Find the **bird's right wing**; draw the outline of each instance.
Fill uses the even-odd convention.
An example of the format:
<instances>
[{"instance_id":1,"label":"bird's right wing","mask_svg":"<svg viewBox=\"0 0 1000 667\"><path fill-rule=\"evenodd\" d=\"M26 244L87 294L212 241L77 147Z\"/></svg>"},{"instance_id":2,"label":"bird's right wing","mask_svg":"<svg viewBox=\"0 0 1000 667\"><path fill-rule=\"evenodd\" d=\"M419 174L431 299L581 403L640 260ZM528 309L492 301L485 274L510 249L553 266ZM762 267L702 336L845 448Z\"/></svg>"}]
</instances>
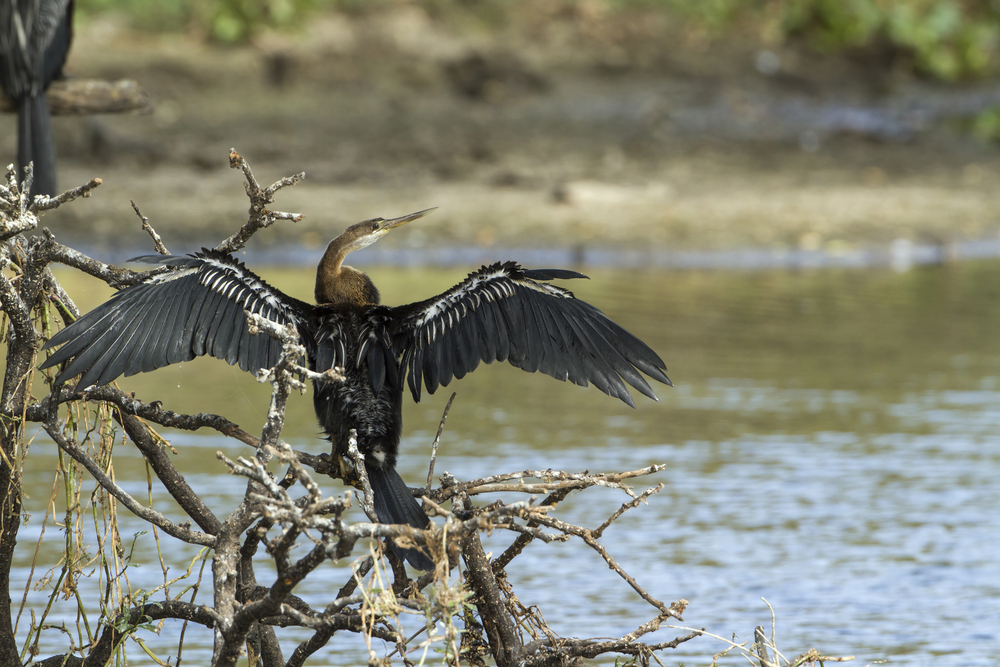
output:
<instances>
[{"instance_id":1,"label":"bird's right wing","mask_svg":"<svg viewBox=\"0 0 1000 667\"><path fill-rule=\"evenodd\" d=\"M476 369L481 362L505 361L528 372L539 371L560 380L568 380L584 387L590 384L634 407L627 384L653 399L657 398L641 373L665 384L670 384L663 361L653 350L591 305L574 297L571 292L543 281L587 277L569 270L527 270L511 262L481 268L455 287L426 301L393 308L379 307L371 310L369 326L362 333L362 354L384 344L388 333L394 353L401 356L401 367L415 400L419 401L423 384L430 393Z\"/></svg>"},{"instance_id":2,"label":"bird's right wing","mask_svg":"<svg viewBox=\"0 0 1000 667\"><path fill-rule=\"evenodd\" d=\"M63 345L40 366L45 368L69 361L56 378L58 384L82 373L77 388L107 384L123 374L127 376L208 354L252 372L273 366L279 358L282 344L265 334L251 335L243 311L250 311L276 323L301 325L310 315L313 306L287 296L269 285L232 257L215 251L205 250L191 257L146 255L136 260L172 266L175 270L159 274L119 292L109 300L52 337L42 349Z\"/></svg>"}]
</instances>

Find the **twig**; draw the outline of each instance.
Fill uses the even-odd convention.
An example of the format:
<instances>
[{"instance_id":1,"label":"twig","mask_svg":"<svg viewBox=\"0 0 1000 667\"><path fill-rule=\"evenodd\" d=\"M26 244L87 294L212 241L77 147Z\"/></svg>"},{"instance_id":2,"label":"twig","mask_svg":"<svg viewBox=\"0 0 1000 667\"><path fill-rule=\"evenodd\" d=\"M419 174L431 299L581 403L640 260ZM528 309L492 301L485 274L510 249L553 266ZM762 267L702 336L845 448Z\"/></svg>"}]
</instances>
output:
<instances>
[{"instance_id":1,"label":"twig","mask_svg":"<svg viewBox=\"0 0 1000 667\"><path fill-rule=\"evenodd\" d=\"M535 519L541 524L581 538L586 544L596 551L603 558L610 568L614 571L634 589L642 598L665 614L679 618L673 608L654 598L638 584L638 582L621 567L604 547L595 538L591 530L583 528L546 516L539 516Z\"/></svg>"},{"instance_id":2,"label":"twig","mask_svg":"<svg viewBox=\"0 0 1000 667\"><path fill-rule=\"evenodd\" d=\"M57 208L63 204L81 197L89 197L93 190L102 184L102 178L94 178L88 183L66 191L54 197L46 195L39 195L35 197L34 202L30 205L29 210L33 212L38 212L50 210Z\"/></svg>"},{"instance_id":3,"label":"twig","mask_svg":"<svg viewBox=\"0 0 1000 667\"><path fill-rule=\"evenodd\" d=\"M519 667L540 667L553 664L572 664L576 658L592 659L604 653L617 653L636 656L644 659L653 655L653 652L676 647L705 633L699 631L695 631L690 634L676 638L670 641L653 644L636 643L623 640L571 639L560 639L556 645L549 638L536 640L525 646L524 654L532 654L519 663ZM547 651L539 651L544 647L553 647Z\"/></svg>"},{"instance_id":4,"label":"twig","mask_svg":"<svg viewBox=\"0 0 1000 667\"><path fill-rule=\"evenodd\" d=\"M80 312L74 302L55 278L50 268L46 267L45 272L46 286L49 292L49 298L56 306L65 322L74 321L80 317ZM42 232L49 232L45 228Z\"/></svg>"},{"instance_id":5,"label":"twig","mask_svg":"<svg viewBox=\"0 0 1000 667\"><path fill-rule=\"evenodd\" d=\"M256 458L250 459L239 457L234 461L225 456L221 451L216 451L216 458L229 467L232 474L243 476L255 481L260 484L268 491L275 502L286 500L285 506L294 507L294 503L287 499L286 491L278 485L268 473L264 464Z\"/></svg>"},{"instance_id":6,"label":"twig","mask_svg":"<svg viewBox=\"0 0 1000 667\"><path fill-rule=\"evenodd\" d=\"M243 248L249 239L259 230L268 227L278 220L290 220L296 223L303 218L303 214L270 211L265 207L274 201L274 194L282 188L293 185L305 177L304 172L283 178L262 191L247 161L232 148L229 154L231 168L240 169L246 178L245 189L250 201L249 218L239 231L218 245L217 249L227 253L231 253Z\"/></svg>"},{"instance_id":7,"label":"twig","mask_svg":"<svg viewBox=\"0 0 1000 667\"><path fill-rule=\"evenodd\" d=\"M759 659L761 667L772 667L774 664L768 651L767 646L768 642L764 632L763 626L756 626L754 630L754 641L753 648Z\"/></svg>"},{"instance_id":8,"label":"twig","mask_svg":"<svg viewBox=\"0 0 1000 667\"><path fill-rule=\"evenodd\" d=\"M351 429L348 438L348 455L354 466L359 479L363 493L361 504L366 516L373 522L378 522L378 518L374 508L374 494L368 478L365 462L365 458L358 448L356 429Z\"/></svg>"},{"instance_id":9,"label":"twig","mask_svg":"<svg viewBox=\"0 0 1000 667\"><path fill-rule=\"evenodd\" d=\"M543 483L532 485L539 494L562 488L581 489L596 485L620 489L634 498L638 497L622 480L656 473L666 468L662 463L638 470L618 473L572 473L550 470L527 470L491 476L467 482L457 482L452 479L442 478L443 488L431 494L437 502L443 502L458 494L465 492L471 495L480 493L500 491L522 491L526 485L521 482L507 487L491 486L528 477L543 480Z\"/></svg>"},{"instance_id":10,"label":"twig","mask_svg":"<svg viewBox=\"0 0 1000 667\"><path fill-rule=\"evenodd\" d=\"M494 572L498 573L505 569L514 558L521 553L526 546L533 540L534 536L526 533L521 535L497 558L493 561L492 566ZM540 503L540 507L553 506L565 499L573 489L568 488L556 490ZM527 526L532 529L539 524L533 520L528 522Z\"/></svg>"},{"instance_id":11,"label":"twig","mask_svg":"<svg viewBox=\"0 0 1000 667\"><path fill-rule=\"evenodd\" d=\"M215 540L213 536L173 523L160 513L141 505L129 494L110 479L96 462L71 439L62 434L58 425L52 422L44 424L45 430L61 449L86 468L99 484L136 516L160 528L165 532L183 541L204 546L215 546Z\"/></svg>"},{"instance_id":12,"label":"twig","mask_svg":"<svg viewBox=\"0 0 1000 667\"><path fill-rule=\"evenodd\" d=\"M450 397L444 409L435 438L432 444L432 450L426 483L425 491L429 493L430 491L439 443L445 424L448 415L452 404L458 393L453 392Z\"/></svg>"},{"instance_id":13,"label":"twig","mask_svg":"<svg viewBox=\"0 0 1000 667\"><path fill-rule=\"evenodd\" d=\"M133 200L129 200L135 212L140 219L142 229L147 232L153 240L154 246L157 252L162 255L169 255L171 254L164 245L161 238L152 226L148 223L148 218L143 215Z\"/></svg>"},{"instance_id":14,"label":"twig","mask_svg":"<svg viewBox=\"0 0 1000 667\"><path fill-rule=\"evenodd\" d=\"M629 502L625 503L603 523L597 528L592 531L595 538L600 538L608 527L623 514L628 510L637 507L640 503L644 503L650 495L657 493L664 488L664 484L660 482L657 486L649 488L638 497Z\"/></svg>"},{"instance_id":15,"label":"twig","mask_svg":"<svg viewBox=\"0 0 1000 667\"><path fill-rule=\"evenodd\" d=\"M86 400L111 403L119 408L124 414L133 415L166 427L187 430L195 430L205 427L211 428L224 435L238 440L257 449L260 445L259 439L246 432L236 424L218 415L207 413L188 415L162 409L155 404L148 404L110 385L92 387L80 393L61 386L58 396L51 393L40 401L28 407L25 412L25 420L35 422L45 422L54 401L59 404L79 400Z\"/></svg>"},{"instance_id":16,"label":"twig","mask_svg":"<svg viewBox=\"0 0 1000 667\"><path fill-rule=\"evenodd\" d=\"M496 524L496 527L532 537L545 543L560 542L564 542L569 540L570 536L565 534L559 535L548 534L537 528L522 526L511 521L503 523Z\"/></svg>"}]
</instances>

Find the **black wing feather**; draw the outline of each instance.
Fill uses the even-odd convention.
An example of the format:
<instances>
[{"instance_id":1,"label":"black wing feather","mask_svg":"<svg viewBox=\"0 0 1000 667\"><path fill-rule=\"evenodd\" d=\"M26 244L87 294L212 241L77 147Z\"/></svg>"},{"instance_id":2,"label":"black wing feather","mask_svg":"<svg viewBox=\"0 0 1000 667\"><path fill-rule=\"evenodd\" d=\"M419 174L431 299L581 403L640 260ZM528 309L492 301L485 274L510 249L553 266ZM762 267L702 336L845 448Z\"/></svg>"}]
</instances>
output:
<instances>
[{"instance_id":1,"label":"black wing feather","mask_svg":"<svg viewBox=\"0 0 1000 667\"><path fill-rule=\"evenodd\" d=\"M83 378L90 384L95 384L109 366L113 366L119 351L110 341L117 338L127 338L133 321L129 316L113 320L109 329L106 329L95 345L86 350L78 357L76 362L81 369L88 369ZM133 316L138 307L132 306L125 312Z\"/></svg>"},{"instance_id":2,"label":"black wing feather","mask_svg":"<svg viewBox=\"0 0 1000 667\"><path fill-rule=\"evenodd\" d=\"M194 310L196 299L192 290L185 290L174 294L172 307L176 309L177 317L175 321L177 327L184 327L184 331L187 331L187 323L191 318L190 313ZM172 340L167 340L167 364L175 364L185 361L189 361L194 358L190 345L184 345L185 337L181 336L171 336ZM149 294L146 298L153 299L153 295ZM151 321L155 323L155 318L147 318Z\"/></svg>"},{"instance_id":3,"label":"black wing feather","mask_svg":"<svg viewBox=\"0 0 1000 667\"><path fill-rule=\"evenodd\" d=\"M511 304L511 311L517 311L523 324L521 329L516 330L519 338L523 343L524 353L518 367L527 372L537 372L544 360L543 346L545 335L544 330L541 330L531 306L531 300L534 295L529 292L522 294L520 299L507 301Z\"/></svg>"},{"instance_id":4,"label":"black wing feather","mask_svg":"<svg viewBox=\"0 0 1000 667\"><path fill-rule=\"evenodd\" d=\"M158 337L160 333L160 328L154 318L144 318L136 332L132 349L126 364L123 375L130 376L142 371L143 357L143 352L154 337ZM151 297L148 294L147 299Z\"/></svg>"},{"instance_id":5,"label":"black wing feather","mask_svg":"<svg viewBox=\"0 0 1000 667\"><path fill-rule=\"evenodd\" d=\"M421 390L423 384L422 367L423 348L408 348L404 354L401 364L404 372L408 377L408 385L415 402L420 402Z\"/></svg>"},{"instance_id":6,"label":"black wing feather","mask_svg":"<svg viewBox=\"0 0 1000 667\"><path fill-rule=\"evenodd\" d=\"M170 291L165 297L162 306L165 311L161 332L155 344L151 350L151 364L154 369L168 365L171 349L177 344L183 344L183 341L176 341L176 332L184 327L186 319L183 312L182 304L176 291Z\"/></svg>"},{"instance_id":7,"label":"black wing feather","mask_svg":"<svg viewBox=\"0 0 1000 667\"><path fill-rule=\"evenodd\" d=\"M573 313L567 313L567 321L577 336L581 347L587 353L581 359L586 377L601 391L622 400L634 408L634 403L626 388L624 391L627 398L622 397L618 386L611 381L612 376L617 377L614 371L603 357L601 350L590 335L585 324L579 321Z\"/></svg>"},{"instance_id":8,"label":"black wing feather","mask_svg":"<svg viewBox=\"0 0 1000 667\"><path fill-rule=\"evenodd\" d=\"M472 309L471 315L477 322L469 325L477 339L479 350L479 359L497 359L499 343L496 324L491 310L483 308Z\"/></svg>"},{"instance_id":9,"label":"black wing feather","mask_svg":"<svg viewBox=\"0 0 1000 667\"><path fill-rule=\"evenodd\" d=\"M236 356L232 349L234 338L238 347L238 329L246 329L244 310L237 301L227 297L227 303L224 316L218 323L218 331L215 342L215 352L213 356L224 360L231 365L236 364Z\"/></svg>"},{"instance_id":10,"label":"black wing feather","mask_svg":"<svg viewBox=\"0 0 1000 667\"><path fill-rule=\"evenodd\" d=\"M385 356L380 348L372 348L366 356L369 370L369 382L376 396L385 383L387 373L386 368Z\"/></svg>"},{"instance_id":11,"label":"black wing feather","mask_svg":"<svg viewBox=\"0 0 1000 667\"><path fill-rule=\"evenodd\" d=\"M568 291L537 281L587 277L576 272L556 269L525 270L512 262L482 267L457 286L430 300L380 311L381 321L389 332L395 354L402 356L401 367L414 398L419 402L422 386L432 393L439 387L476 369L481 362L506 361L529 372L540 371L558 379L586 386L590 384L634 407L628 385L655 399L654 393L642 373L669 385L663 362L648 346L606 317L601 311L579 300Z\"/></svg>"},{"instance_id":12,"label":"black wing feather","mask_svg":"<svg viewBox=\"0 0 1000 667\"><path fill-rule=\"evenodd\" d=\"M100 385L108 382L124 372L132 351L131 345L144 325L148 324L139 313L140 317L124 318L126 325L120 335L120 339L126 344L110 347L105 354L106 363L100 364L104 369L94 383ZM132 309L134 313L141 310L143 304L138 304Z\"/></svg>"},{"instance_id":13,"label":"black wing feather","mask_svg":"<svg viewBox=\"0 0 1000 667\"><path fill-rule=\"evenodd\" d=\"M612 368L613 372L644 394L655 400L655 395L642 376L629 361L622 352L625 342L619 338L606 336L601 325L601 319L595 318L593 313L581 303L573 304L580 313L577 319L581 324L581 328L589 327L588 333L602 359ZM622 385L619 389L627 395L627 389Z\"/></svg>"},{"instance_id":14,"label":"black wing feather","mask_svg":"<svg viewBox=\"0 0 1000 667\"><path fill-rule=\"evenodd\" d=\"M558 332L562 339L562 344L567 353L564 357L567 367L567 379L576 384L585 387L589 386L588 374L585 367L585 363L592 356L592 352L586 347L584 341L580 340L569 320L568 313L561 310L552 311L554 330Z\"/></svg>"},{"instance_id":15,"label":"black wing feather","mask_svg":"<svg viewBox=\"0 0 1000 667\"><path fill-rule=\"evenodd\" d=\"M535 294L528 301L541 331L543 331L542 340L545 356L540 366L543 372L562 381L566 380L568 376L568 365L566 358L575 356L568 345L563 342L561 333L557 328L553 320L554 314L551 309L546 309L541 295Z\"/></svg>"},{"instance_id":16,"label":"black wing feather","mask_svg":"<svg viewBox=\"0 0 1000 667\"><path fill-rule=\"evenodd\" d=\"M208 249L189 257L145 257L138 260L172 266L178 270L155 275L118 293L110 300L54 336L44 347L63 346L42 364L42 369L69 361L57 377L57 383L82 374L78 387L106 384L123 374L129 375L208 354L253 371L272 366L280 355L281 344L263 334L250 337L243 310L257 311L278 324L310 324L313 307L283 294L270 286L230 256Z\"/></svg>"},{"instance_id":17,"label":"black wing feather","mask_svg":"<svg viewBox=\"0 0 1000 667\"><path fill-rule=\"evenodd\" d=\"M509 344L508 356L506 360L513 366L522 368L528 352L524 344L522 332L526 329L519 308L512 308L508 299L500 299L498 312L505 321Z\"/></svg>"},{"instance_id":18,"label":"black wing feather","mask_svg":"<svg viewBox=\"0 0 1000 667\"><path fill-rule=\"evenodd\" d=\"M344 316L340 313L327 310L319 317L314 350L309 352L314 358L315 371L322 372L337 367L346 367L350 364L359 364L361 359L348 359L345 341L348 334L345 325Z\"/></svg>"},{"instance_id":19,"label":"black wing feather","mask_svg":"<svg viewBox=\"0 0 1000 667\"><path fill-rule=\"evenodd\" d=\"M458 333L460 334L459 345L456 350L456 361L453 370L456 379L460 379L477 368L482 358L488 354L481 344L479 333L480 321L469 312L457 324Z\"/></svg>"},{"instance_id":20,"label":"black wing feather","mask_svg":"<svg viewBox=\"0 0 1000 667\"><path fill-rule=\"evenodd\" d=\"M668 386L673 386L661 366L656 365L662 363L658 355L642 341L609 319L605 318L595 324L607 331L606 338L612 339L616 338L621 340L624 344L618 348L631 364L647 375Z\"/></svg>"},{"instance_id":21,"label":"black wing feather","mask_svg":"<svg viewBox=\"0 0 1000 667\"><path fill-rule=\"evenodd\" d=\"M210 334L215 315L223 306L223 299L221 294L210 289L197 319L190 323L192 335L191 344L192 350L198 357L212 352ZM187 324L184 331L188 330ZM182 340L181 344L187 342Z\"/></svg>"}]
</instances>

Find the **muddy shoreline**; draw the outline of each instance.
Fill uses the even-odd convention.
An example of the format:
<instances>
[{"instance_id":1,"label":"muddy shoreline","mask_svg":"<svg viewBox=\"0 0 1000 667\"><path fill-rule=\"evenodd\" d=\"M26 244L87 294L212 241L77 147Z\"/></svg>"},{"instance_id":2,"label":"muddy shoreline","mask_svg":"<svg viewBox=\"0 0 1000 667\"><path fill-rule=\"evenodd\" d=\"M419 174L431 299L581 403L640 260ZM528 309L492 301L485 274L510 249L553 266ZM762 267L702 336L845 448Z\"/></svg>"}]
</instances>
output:
<instances>
[{"instance_id":1,"label":"muddy shoreline","mask_svg":"<svg viewBox=\"0 0 1000 667\"><path fill-rule=\"evenodd\" d=\"M1000 236L1000 198L995 195L1000 159L995 146L974 140L964 130L962 108L897 137L855 126L823 126L831 108L891 110L901 100L937 99L957 92L910 81L879 81L852 71L850 63L813 62L791 50L778 52L779 71L764 74L755 66L762 47L750 43L681 49L627 63L614 60L614 48L569 40L561 47L536 36L486 35L440 24L414 7L398 7L389 15L326 15L303 34L266 36L251 46L220 49L191 36L155 36L129 31L110 18L79 25L69 68L78 77L137 79L153 96L157 111L151 115L56 119L61 185L69 187L99 175L105 182L90 199L46 215L42 220L60 239L99 249L130 248L146 243L129 201L135 201L175 252L185 251L228 235L243 221L247 205L239 173L227 168L230 146L248 158L262 184L304 170L304 182L279 194L276 209L305 213L303 221L261 233L258 247L287 244L315 249L352 222L437 206L437 211L400 239L385 238L386 250L440 246L464 248L580 248L682 252L745 249L842 253L904 241L931 246ZM1 148L12 155L14 119L5 116L0 126ZM987 96L991 83L978 84Z\"/></svg>"}]
</instances>

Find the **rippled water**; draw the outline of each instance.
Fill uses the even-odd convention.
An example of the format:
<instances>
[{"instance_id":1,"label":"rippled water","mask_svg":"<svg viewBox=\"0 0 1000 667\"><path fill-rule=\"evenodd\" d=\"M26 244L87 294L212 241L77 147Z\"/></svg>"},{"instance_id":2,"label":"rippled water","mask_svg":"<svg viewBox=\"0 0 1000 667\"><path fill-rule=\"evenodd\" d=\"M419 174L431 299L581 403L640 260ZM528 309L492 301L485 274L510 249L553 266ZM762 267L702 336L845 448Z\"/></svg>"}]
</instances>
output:
<instances>
[{"instance_id":1,"label":"rippled water","mask_svg":"<svg viewBox=\"0 0 1000 667\"><path fill-rule=\"evenodd\" d=\"M659 600L690 600L684 623L742 641L752 639L753 626L770 624L765 597L777 613L777 645L789 657L813 647L828 655L856 655L859 666L883 659L901 665L993 665L1000 643L1000 267L991 262L948 265L899 273L884 271L840 271L725 273L600 271L574 289L661 351L677 388L659 390L660 404L643 400L634 411L592 389L584 390L504 367L484 368L450 388L459 392L442 441L437 470L468 478L528 468L623 470L664 462L668 469L636 484L640 489L663 481L665 490L609 528L604 540L611 553ZM652 611L583 544L531 545L509 571L521 602L540 606L552 628L565 636L622 635L650 617ZM266 388L238 382L240 374L211 360L128 380L122 386L180 411L220 411L255 431L266 408ZM220 513L232 505L244 486L220 470L213 453L246 454L246 448L207 433L172 436L179 467ZM415 486L426 476L426 454L448 391L407 408L402 473ZM55 466L55 448L40 440L32 447L26 481L32 518L20 535L21 568L29 564ZM383 270L372 273L390 304L445 288L460 274L445 271ZM596 526L626 498L609 490L592 488L560 505L560 514L569 520ZM294 399L285 435L296 448L321 452L308 396ZM147 480L139 456L119 445L114 458L119 483L144 498ZM666 664L708 664L724 645L704 637L660 656ZM148 563L130 574L132 586L150 588L162 579L150 536L138 537L137 558ZM346 636L336 638L314 664L364 661L362 643ZM346 580L345 569L329 566L298 593L317 603ZM189 630L184 660L203 663L212 638L208 632ZM167 628L161 637L145 633L147 645L162 657L176 654L176 636ZM176 575L198 551L171 545L166 552ZM307 298L307 280L277 271L275 281ZM61 602L55 614L72 625L76 607ZM58 630L43 635L43 647L63 646ZM493 536L486 546L496 554L510 538ZM133 645L129 661L146 665L149 659ZM126 516L125 542L140 525ZM661 629L652 640L667 640L676 633ZM286 654L304 633L290 633ZM157 507L170 506L154 491Z\"/></svg>"}]
</instances>

